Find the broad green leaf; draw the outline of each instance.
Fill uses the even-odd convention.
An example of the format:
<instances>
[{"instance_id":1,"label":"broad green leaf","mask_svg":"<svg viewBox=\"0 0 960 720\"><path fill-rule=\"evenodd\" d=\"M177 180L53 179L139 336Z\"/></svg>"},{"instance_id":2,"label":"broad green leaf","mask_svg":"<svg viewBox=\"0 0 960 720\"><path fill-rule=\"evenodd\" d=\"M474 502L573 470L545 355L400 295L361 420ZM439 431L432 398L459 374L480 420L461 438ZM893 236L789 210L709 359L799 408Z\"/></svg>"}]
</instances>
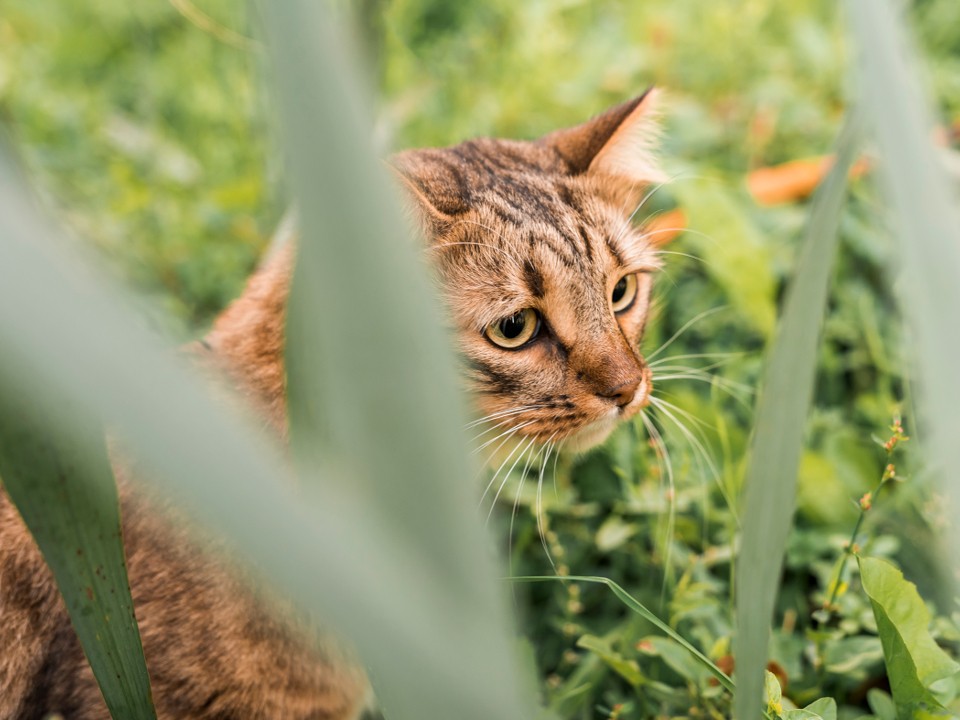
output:
<instances>
[{"instance_id":1,"label":"broad green leaf","mask_svg":"<svg viewBox=\"0 0 960 720\"><path fill-rule=\"evenodd\" d=\"M823 659L825 670L830 673L841 675L849 679L866 679L868 669L879 664L882 660L883 656L882 646L878 638L871 636L853 636L842 638L829 643L825 649Z\"/></svg>"},{"instance_id":2,"label":"broad green leaf","mask_svg":"<svg viewBox=\"0 0 960 720\"><path fill-rule=\"evenodd\" d=\"M682 646L670 637L655 636L642 639L651 646L653 653L660 656L667 665L682 677L689 681L696 683L706 676L705 668Z\"/></svg>"},{"instance_id":3,"label":"broad green leaf","mask_svg":"<svg viewBox=\"0 0 960 720\"><path fill-rule=\"evenodd\" d=\"M848 0L852 31L858 47L857 75L866 113L876 137L880 161L877 166L893 213L901 261L894 270L902 269L902 306L910 329L912 357L919 370L919 395L931 452L931 466L941 468L955 505L960 498L960 449L960 378L956 371L956 358L960 356L960 324L955 320L960 301L960 216L955 189L948 179L933 144L933 120L915 54L905 31L911 26L898 15L901 5L890 0ZM955 566L960 565L960 523L948 523L946 544Z\"/></svg>"},{"instance_id":4,"label":"broad green leaf","mask_svg":"<svg viewBox=\"0 0 960 720\"><path fill-rule=\"evenodd\" d=\"M923 703L938 706L939 704L929 689L931 684L960 671L960 665L951 659L935 642L929 632L930 615L914 584L906 581L899 570L886 561L872 558L858 558L862 585L871 602L883 648L891 692L901 714L907 713L912 706Z\"/></svg>"},{"instance_id":5,"label":"broad green leaf","mask_svg":"<svg viewBox=\"0 0 960 720\"><path fill-rule=\"evenodd\" d=\"M69 409L61 404L55 407L37 397L28 398L0 386L0 475L7 493L17 507L53 573L78 636L113 717L151 720L156 717L151 700L150 686L127 577L121 532L117 492L100 426L73 422L74 434L58 437L48 430L50 414L67 415Z\"/></svg>"},{"instance_id":6,"label":"broad green leaf","mask_svg":"<svg viewBox=\"0 0 960 720\"><path fill-rule=\"evenodd\" d=\"M761 706L763 670L767 663L770 628L786 544L795 505L797 476L805 421L813 389L819 336L837 239L837 231L848 171L857 153L858 127L850 118L840 136L836 162L815 195L806 230L803 249L776 336L770 349L756 415L755 430L745 482L741 550L736 568L737 630L735 645L738 674L738 692L735 699L735 715L743 720L756 717Z\"/></svg>"},{"instance_id":7,"label":"broad green leaf","mask_svg":"<svg viewBox=\"0 0 960 720\"><path fill-rule=\"evenodd\" d=\"M803 710L816 714L824 720L837 720L837 706L836 701L832 698L821 698L806 706Z\"/></svg>"},{"instance_id":8,"label":"broad green leaf","mask_svg":"<svg viewBox=\"0 0 960 720\"><path fill-rule=\"evenodd\" d=\"M871 710L880 720L896 720L897 716L897 707L893 700L889 694L877 688L871 688L867 693L867 700Z\"/></svg>"},{"instance_id":9,"label":"broad green leaf","mask_svg":"<svg viewBox=\"0 0 960 720\"><path fill-rule=\"evenodd\" d=\"M779 715L783 712L782 703L782 690L777 677L771 671L765 671L764 676L764 698L767 709L771 714Z\"/></svg>"},{"instance_id":10,"label":"broad green leaf","mask_svg":"<svg viewBox=\"0 0 960 720\"><path fill-rule=\"evenodd\" d=\"M594 653L608 666L634 687L638 687L643 682L643 676L636 661L626 659L619 653L614 651L607 640L591 635L585 635L577 640L577 646Z\"/></svg>"}]
</instances>

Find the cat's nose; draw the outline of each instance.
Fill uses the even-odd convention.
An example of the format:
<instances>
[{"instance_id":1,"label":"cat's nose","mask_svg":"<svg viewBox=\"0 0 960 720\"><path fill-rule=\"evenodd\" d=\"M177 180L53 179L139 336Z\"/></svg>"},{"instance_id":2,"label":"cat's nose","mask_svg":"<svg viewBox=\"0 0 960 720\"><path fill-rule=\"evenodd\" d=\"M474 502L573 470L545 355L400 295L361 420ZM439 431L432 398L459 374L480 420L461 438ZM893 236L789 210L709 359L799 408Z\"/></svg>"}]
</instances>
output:
<instances>
[{"instance_id":1,"label":"cat's nose","mask_svg":"<svg viewBox=\"0 0 960 720\"><path fill-rule=\"evenodd\" d=\"M611 399L621 408L629 404L634 398L643 378L641 373L635 378L621 384L598 393L602 397Z\"/></svg>"}]
</instances>

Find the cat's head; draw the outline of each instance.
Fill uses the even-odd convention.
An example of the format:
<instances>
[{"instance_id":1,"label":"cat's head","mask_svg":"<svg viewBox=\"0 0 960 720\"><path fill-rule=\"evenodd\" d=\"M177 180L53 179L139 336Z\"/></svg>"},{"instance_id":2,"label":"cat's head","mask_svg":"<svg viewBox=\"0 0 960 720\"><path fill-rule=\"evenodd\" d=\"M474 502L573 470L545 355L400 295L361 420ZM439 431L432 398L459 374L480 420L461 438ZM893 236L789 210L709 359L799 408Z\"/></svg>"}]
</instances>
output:
<instances>
[{"instance_id":1,"label":"cat's head","mask_svg":"<svg viewBox=\"0 0 960 720\"><path fill-rule=\"evenodd\" d=\"M603 441L618 423L636 414L647 403L652 387L651 373L638 348L648 318L652 276L659 266L656 245L630 222L646 188L664 180L650 153L656 134L654 91L614 108L581 125L528 142L478 138L449 148L410 150L392 159L415 203L458 335L460 350L466 361L466 375L479 412L505 434L546 443L564 440L567 448L580 451Z\"/></svg>"}]
</instances>

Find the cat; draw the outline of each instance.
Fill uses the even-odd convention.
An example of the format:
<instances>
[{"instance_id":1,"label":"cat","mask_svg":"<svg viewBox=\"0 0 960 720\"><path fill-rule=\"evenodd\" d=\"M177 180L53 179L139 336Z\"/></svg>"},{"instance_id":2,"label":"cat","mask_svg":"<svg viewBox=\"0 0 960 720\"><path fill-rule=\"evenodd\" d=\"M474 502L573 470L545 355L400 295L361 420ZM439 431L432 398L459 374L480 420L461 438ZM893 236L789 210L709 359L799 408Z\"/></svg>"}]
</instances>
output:
<instances>
[{"instance_id":1,"label":"cat","mask_svg":"<svg viewBox=\"0 0 960 720\"><path fill-rule=\"evenodd\" d=\"M648 317L653 274L659 266L657 243L630 222L644 191L664 179L652 156L657 132L656 91L650 90L575 127L559 130L532 142L477 138L449 148L408 150L393 156L388 162L422 231L456 329L466 379L480 419L515 441L540 445L562 441L569 450L582 451L603 441L617 424L633 416L650 400L651 372L638 350ZM170 514L136 492L117 467L128 569L158 716L162 720L284 718L355 720L364 709L369 687L359 664L330 640L314 641L255 594L212 553L200 551ZM7 496L0 489L0 720L30 720L56 713L69 720L100 720L109 716L49 570ZM292 243L275 253L249 281L242 295L222 313L207 336L189 349L197 363L227 377L279 437L285 437L284 314L295 251Z\"/></svg>"}]
</instances>

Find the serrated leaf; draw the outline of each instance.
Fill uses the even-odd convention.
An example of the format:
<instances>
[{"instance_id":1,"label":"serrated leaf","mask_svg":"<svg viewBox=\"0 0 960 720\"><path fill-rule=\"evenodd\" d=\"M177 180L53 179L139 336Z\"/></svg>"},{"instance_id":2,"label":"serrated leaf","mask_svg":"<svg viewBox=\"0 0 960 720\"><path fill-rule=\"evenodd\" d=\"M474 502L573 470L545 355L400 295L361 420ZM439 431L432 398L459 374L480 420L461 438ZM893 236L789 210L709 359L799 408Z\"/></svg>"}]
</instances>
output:
<instances>
[{"instance_id":1,"label":"serrated leaf","mask_svg":"<svg viewBox=\"0 0 960 720\"><path fill-rule=\"evenodd\" d=\"M934 682L960 672L960 665L951 659L934 641L928 629L930 615L914 584L904 579L902 573L887 561L872 558L858 558L862 585L871 602L881 641L892 695L901 715L914 705L922 703L940 706L928 687Z\"/></svg>"}]
</instances>

